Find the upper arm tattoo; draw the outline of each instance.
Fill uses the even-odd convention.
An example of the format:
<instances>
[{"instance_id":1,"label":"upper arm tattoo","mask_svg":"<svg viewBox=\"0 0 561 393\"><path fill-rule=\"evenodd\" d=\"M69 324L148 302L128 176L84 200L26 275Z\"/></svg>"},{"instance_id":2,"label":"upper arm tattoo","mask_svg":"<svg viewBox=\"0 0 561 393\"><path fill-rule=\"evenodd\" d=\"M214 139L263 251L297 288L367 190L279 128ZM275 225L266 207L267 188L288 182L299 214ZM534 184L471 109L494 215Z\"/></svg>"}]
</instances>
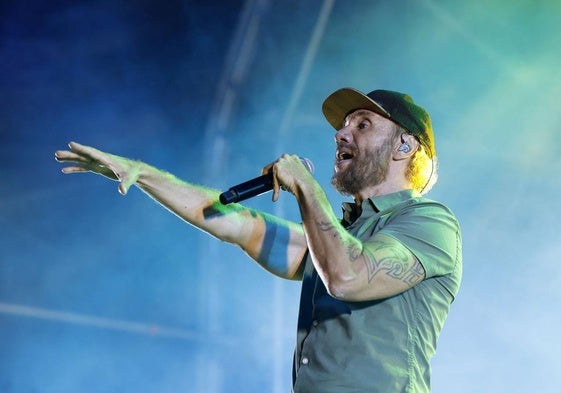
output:
<instances>
[{"instance_id":1,"label":"upper arm tattoo","mask_svg":"<svg viewBox=\"0 0 561 393\"><path fill-rule=\"evenodd\" d=\"M425 277L425 271L423 267L416 257L396 240L385 236L381 236L376 239L376 242L370 243L365 247L354 241L350 242L347 246L347 253L351 262L355 262L361 259L365 266L367 273L367 279L370 284L376 275L383 273L390 277L400 281L409 286L413 286ZM332 232L334 237L341 237L337 229L332 223L326 222L318 222L320 229L325 232Z\"/></svg>"},{"instance_id":2,"label":"upper arm tattoo","mask_svg":"<svg viewBox=\"0 0 561 393\"><path fill-rule=\"evenodd\" d=\"M378 240L374 243L372 248L365 248L361 254L361 258L367 270L368 277L368 282L371 282L376 275L383 272L388 276L401 281L406 284L412 286L424 278L425 272L422 266L414 256L414 255L400 245L396 246L395 242L383 238Z\"/></svg>"}]
</instances>

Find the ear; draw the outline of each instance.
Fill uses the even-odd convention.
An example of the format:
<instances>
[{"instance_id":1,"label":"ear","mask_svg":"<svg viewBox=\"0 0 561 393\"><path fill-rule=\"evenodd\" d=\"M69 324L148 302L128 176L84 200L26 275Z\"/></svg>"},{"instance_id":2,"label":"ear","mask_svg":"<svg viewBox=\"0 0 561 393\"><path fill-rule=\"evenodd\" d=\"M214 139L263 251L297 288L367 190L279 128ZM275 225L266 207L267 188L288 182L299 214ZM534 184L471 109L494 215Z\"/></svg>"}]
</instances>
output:
<instances>
[{"instance_id":1,"label":"ear","mask_svg":"<svg viewBox=\"0 0 561 393\"><path fill-rule=\"evenodd\" d=\"M400 140L396 147L394 151L394 160L401 160L406 159L412 156L416 152L419 147L419 142L414 136L409 134L403 133L400 138Z\"/></svg>"}]
</instances>

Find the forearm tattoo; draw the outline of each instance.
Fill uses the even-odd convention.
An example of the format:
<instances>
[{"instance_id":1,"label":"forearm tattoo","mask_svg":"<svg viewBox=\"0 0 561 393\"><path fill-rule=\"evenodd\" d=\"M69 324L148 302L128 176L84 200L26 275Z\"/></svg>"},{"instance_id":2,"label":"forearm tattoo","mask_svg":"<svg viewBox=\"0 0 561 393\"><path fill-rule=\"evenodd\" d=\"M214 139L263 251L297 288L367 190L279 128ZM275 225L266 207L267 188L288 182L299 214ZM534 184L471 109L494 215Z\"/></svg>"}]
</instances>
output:
<instances>
[{"instance_id":1,"label":"forearm tattoo","mask_svg":"<svg viewBox=\"0 0 561 393\"><path fill-rule=\"evenodd\" d=\"M320 221L322 222L318 222L319 229L323 232L332 232L333 239L334 238L341 238L337 229L335 225L330 222Z\"/></svg>"}]
</instances>

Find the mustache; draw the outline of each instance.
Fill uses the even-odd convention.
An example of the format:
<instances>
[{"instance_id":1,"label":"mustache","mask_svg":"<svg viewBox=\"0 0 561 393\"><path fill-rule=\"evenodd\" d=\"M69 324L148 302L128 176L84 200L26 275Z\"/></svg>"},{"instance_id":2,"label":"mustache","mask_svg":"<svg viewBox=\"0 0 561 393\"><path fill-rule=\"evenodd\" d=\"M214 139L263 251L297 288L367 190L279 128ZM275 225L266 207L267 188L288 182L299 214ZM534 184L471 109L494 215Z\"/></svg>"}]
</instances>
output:
<instances>
[{"instance_id":1,"label":"mustache","mask_svg":"<svg viewBox=\"0 0 561 393\"><path fill-rule=\"evenodd\" d=\"M353 150L353 151L357 149L356 145L353 144L348 142L338 141L340 142L336 142L336 147L339 149L344 149Z\"/></svg>"},{"instance_id":2,"label":"mustache","mask_svg":"<svg viewBox=\"0 0 561 393\"><path fill-rule=\"evenodd\" d=\"M345 142L337 142L336 145L336 156L337 158L341 158L342 156L347 155L356 156L358 152L358 147L355 145L351 143Z\"/></svg>"}]
</instances>

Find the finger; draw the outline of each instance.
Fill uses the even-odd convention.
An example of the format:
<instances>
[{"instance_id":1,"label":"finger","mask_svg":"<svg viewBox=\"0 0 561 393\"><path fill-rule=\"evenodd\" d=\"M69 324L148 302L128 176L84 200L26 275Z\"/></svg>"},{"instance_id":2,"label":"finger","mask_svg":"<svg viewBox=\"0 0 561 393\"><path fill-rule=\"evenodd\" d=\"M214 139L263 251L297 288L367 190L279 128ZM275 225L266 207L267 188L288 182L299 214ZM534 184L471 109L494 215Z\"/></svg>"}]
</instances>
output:
<instances>
[{"instance_id":1,"label":"finger","mask_svg":"<svg viewBox=\"0 0 561 393\"><path fill-rule=\"evenodd\" d=\"M67 174L76 173L80 173L89 172L89 169L83 167L75 166L70 166L72 167L66 167L61 169L62 173Z\"/></svg>"},{"instance_id":2,"label":"finger","mask_svg":"<svg viewBox=\"0 0 561 393\"><path fill-rule=\"evenodd\" d=\"M92 147L84 145L75 142L71 142L67 145L70 147L72 153L74 153L76 157L80 157L87 162L88 161L97 161L103 164L106 164L106 159L105 157L109 155L101 151Z\"/></svg>"},{"instance_id":3,"label":"finger","mask_svg":"<svg viewBox=\"0 0 561 393\"><path fill-rule=\"evenodd\" d=\"M267 174L271 172L271 168L273 167L274 163L271 163L267 165L262 169L261 174L262 175L263 175Z\"/></svg>"},{"instance_id":4,"label":"finger","mask_svg":"<svg viewBox=\"0 0 561 393\"><path fill-rule=\"evenodd\" d=\"M96 150L88 146L77 143L77 142L72 141L68 143L68 145L72 151L80 152L84 152L88 150Z\"/></svg>"},{"instance_id":5,"label":"finger","mask_svg":"<svg viewBox=\"0 0 561 393\"><path fill-rule=\"evenodd\" d=\"M58 150L60 151L55 151L55 155L54 153L55 159L57 161L62 161L66 155L67 152L66 151Z\"/></svg>"},{"instance_id":6,"label":"finger","mask_svg":"<svg viewBox=\"0 0 561 393\"><path fill-rule=\"evenodd\" d=\"M274 167L272 168L273 176L273 195L272 199L274 203L275 202L278 200L281 187L277 177L277 174L276 167Z\"/></svg>"},{"instance_id":7,"label":"finger","mask_svg":"<svg viewBox=\"0 0 561 393\"><path fill-rule=\"evenodd\" d=\"M67 162L65 161L73 162L86 163L90 160L80 155L70 151L56 151L55 153L55 157L56 161L61 162Z\"/></svg>"},{"instance_id":8,"label":"finger","mask_svg":"<svg viewBox=\"0 0 561 393\"><path fill-rule=\"evenodd\" d=\"M76 142L71 141L71 142L68 143L68 147L70 148L71 152L74 152L75 154L82 155L88 155L88 147L84 145L82 145Z\"/></svg>"}]
</instances>

